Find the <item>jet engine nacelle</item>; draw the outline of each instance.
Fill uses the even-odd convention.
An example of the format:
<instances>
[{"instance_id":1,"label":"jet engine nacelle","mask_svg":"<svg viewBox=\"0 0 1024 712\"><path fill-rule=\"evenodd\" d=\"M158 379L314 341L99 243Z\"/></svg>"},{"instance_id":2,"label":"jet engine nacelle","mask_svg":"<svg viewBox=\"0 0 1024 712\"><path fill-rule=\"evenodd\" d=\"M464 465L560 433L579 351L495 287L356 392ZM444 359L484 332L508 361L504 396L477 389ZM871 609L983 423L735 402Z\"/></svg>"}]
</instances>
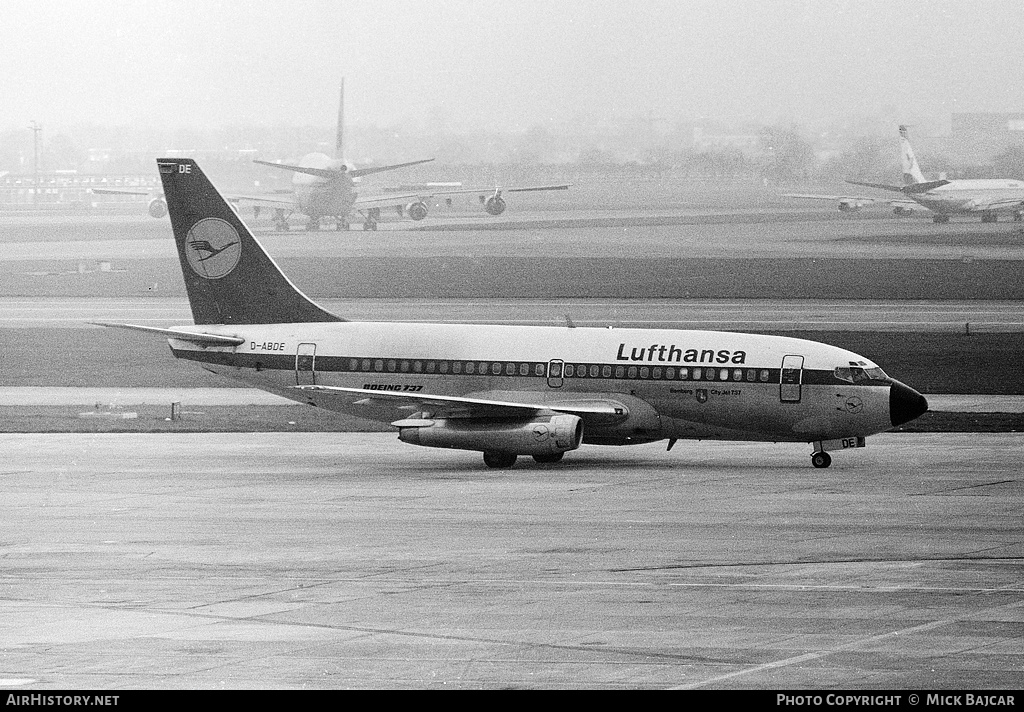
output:
<instances>
[{"instance_id":1,"label":"jet engine nacelle","mask_svg":"<svg viewBox=\"0 0 1024 712\"><path fill-rule=\"evenodd\" d=\"M167 206L165 200L162 198L153 198L148 205L148 212L151 217L156 218L163 218L167 213Z\"/></svg>"},{"instance_id":2,"label":"jet engine nacelle","mask_svg":"<svg viewBox=\"0 0 1024 712\"><path fill-rule=\"evenodd\" d=\"M421 220L427 217L428 211L427 205L424 202L420 201L418 202L413 202L406 206L405 211L412 220L417 221Z\"/></svg>"},{"instance_id":3,"label":"jet engine nacelle","mask_svg":"<svg viewBox=\"0 0 1024 712\"><path fill-rule=\"evenodd\" d=\"M899 216L907 216L913 213L912 209L900 206L894 206L893 211L894 215Z\"/></svg>"},{"instance_id":4,"label":"jet engine nacelle","mask_svg":"<svg viewBox=\"0 0 1024 712\"><path fill-rule=\"evenodd\" d=\"M499 195L493 195L484 202L485 211L492 216L497 216L503 213L506 208L506 204L503 198Z\"/></svg>"},{"instance_id":5,"label":"jet engine nacelle","mask_svg":"<svg viewBox=\"0 0 1024 712\"><path fill-rule=\"evenodd\" d=\"M549 418L523 422L494 421L479 419L451 419L398 421L400 440L410 444L432 447L459 449L520 455L549 455L562 453L579 448L583 438L583 424L580 418L574 415L560 414Z\"/></svg>"},{"instance_id":6,"label":"jet engine nacelle","mask_svg":"<svg viewBox=\"0 0 1024 712\"><path fill-rule=\"evenodd\" d=\"M862 201L845 201L839 201L838 208L840 212L857 212L866 204Z\"/></svg>"}]
</instances>

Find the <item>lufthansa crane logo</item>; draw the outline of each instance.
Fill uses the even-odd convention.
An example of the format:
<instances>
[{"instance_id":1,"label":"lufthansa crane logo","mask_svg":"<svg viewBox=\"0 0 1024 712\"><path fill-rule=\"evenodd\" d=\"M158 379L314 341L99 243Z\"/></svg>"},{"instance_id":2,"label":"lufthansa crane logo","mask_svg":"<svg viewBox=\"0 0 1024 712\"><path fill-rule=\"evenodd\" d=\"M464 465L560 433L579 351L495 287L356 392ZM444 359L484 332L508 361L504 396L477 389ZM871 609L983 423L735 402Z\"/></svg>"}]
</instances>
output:
<instances>
[{"instance_id":1,"label":"lufthansa crane logo","mask_svg":"<svg viewBox=\"0 0 1024 712\"><path fill-rule=\"evenodd\" d=\"M237 230L226 221L216 218L206 218L193 225L186 236L184 249L187 262L195 273L204 279L219 279L230 273L238 264L241 253L241 241Z\"/></svg>"}]
</instances>

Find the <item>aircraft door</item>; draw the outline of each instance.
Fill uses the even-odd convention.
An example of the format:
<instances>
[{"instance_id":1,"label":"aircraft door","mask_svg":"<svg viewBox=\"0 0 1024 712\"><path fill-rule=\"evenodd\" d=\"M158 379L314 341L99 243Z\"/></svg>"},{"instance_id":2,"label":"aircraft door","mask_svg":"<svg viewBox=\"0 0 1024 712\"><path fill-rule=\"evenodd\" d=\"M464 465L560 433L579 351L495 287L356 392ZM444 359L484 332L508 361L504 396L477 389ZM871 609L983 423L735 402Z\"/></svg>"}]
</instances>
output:
<instances>
[{"instance_id":1,"label":"aircraft door","mask_svg":"<svg viewBox=\"0 0 1024 712\"><path fill-rule=\"evenodd\" d=\"M315 360L316 343L300 343L297 350L295 368L297 385L316 385Z\"/></svg>"},{"instance_id":2,"label":"aircraft door","mask_svg":"<svg viewBox=\"0 0 1024 712\"><path fill-rule=\"evenodd\" d=\"M547 372L547 382L550 388L560 388L563 384L563 361L559 359L554 359L549 361Z\"/></svg>"},{"instance_id":3,"label":"aircraft door","mask_svg":"<svg viewBox=\"0 0 1024 712\"><path fill-rule=\"evenodd\" d=\"M801 399L802 381L802 370L804 357L799 355L786 355L783 359L780 377L780 402L799 403Z\"/></svg>"}]
</instances>

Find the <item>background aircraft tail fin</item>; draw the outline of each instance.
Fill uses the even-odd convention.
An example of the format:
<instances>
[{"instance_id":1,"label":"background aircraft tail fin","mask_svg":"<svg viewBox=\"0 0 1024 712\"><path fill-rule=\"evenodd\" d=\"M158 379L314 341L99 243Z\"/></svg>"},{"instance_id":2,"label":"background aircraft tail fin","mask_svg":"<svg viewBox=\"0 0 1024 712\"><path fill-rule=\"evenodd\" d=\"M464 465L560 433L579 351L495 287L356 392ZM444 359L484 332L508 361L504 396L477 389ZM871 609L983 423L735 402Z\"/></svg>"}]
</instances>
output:
<instances>
[{"instance_id":1,"label":"background aircraft tail fin","mask_svg":"<svg viewBox=\"0 0 1024 712\"><path fill-rule=\"evenodd\" d=\"M252 324L344 321L315 304L291 283L192 159L164 158L157 160L194 322L198 324Z\"/></svg>"},{"instance_id":2,"label":"background aircraft tail fin","mask_svg":"<svg viewBox=\"0 0 1024 712\"><path fill-rule=\"evenodd\" d=\"M336 136L335 159L345 162L344 143L344 78L342 78L340 87L339 104L337 122Z\"/></svg>"},{"instance_id":3,"label":"background aircraft tail fin","mask_svg":"<svg viewBox=\"0 0 1024 712\"><path fill-rule=\"evenodd\" d=\"M919 166L913 149L909 141L907 127L904 125L899 126L901 150L901 163L904 185L910 185L927 182Z\"/></svg>"}]
</instances>

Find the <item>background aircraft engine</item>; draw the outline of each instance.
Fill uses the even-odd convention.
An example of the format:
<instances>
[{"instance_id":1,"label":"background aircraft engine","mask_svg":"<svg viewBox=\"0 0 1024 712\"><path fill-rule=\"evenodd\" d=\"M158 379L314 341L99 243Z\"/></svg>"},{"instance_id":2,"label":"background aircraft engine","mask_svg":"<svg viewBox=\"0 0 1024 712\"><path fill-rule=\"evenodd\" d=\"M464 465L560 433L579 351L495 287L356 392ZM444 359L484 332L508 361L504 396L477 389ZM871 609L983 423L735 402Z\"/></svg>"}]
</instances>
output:
<instances>
[{"instance_id":1,"label":"background aircraft engine","mask_svg":"<svg viewBox=\"0 0 1024 712\"><path fill-rule=\"evenodd\" d=\"M490 197L485 201L484 206L487 213L493 216L501 215L506 210L506 203L502 197L496 195Z\"/></svg>"},{"instance_id":2,"label":"background aircraft engine","mask_svg":"<svg viewBox=\"0 0 1024 712\"><path fill-rule=\"evenodd\" d=\"M406 206L406 212L411 219L417 221L424 219L428 213L428 207L423 201L411 203Z\"/></svg>"},{"instance_id":3,"label":"background aircraft engine","mask_svg":"<svg viewBox=\"0 0 1024 712\"><path fill-rule=\"evenodd\" d=\"M431 447L449 448L520 455L551 455L573 450L579 447L583 438L583 424L579 417L572 415L556 415L549 418L530 421L498 421L479 419L440 419L428 422L432 424L407 427L400 426L399 439L406 443Z\"/></svg>"},{"instance_id":4,"label":"background aircraft engine","mask_svg":"<svg viewBox=\"0 0 1024 712\"><path fill-rule=\"evenodd\" d=\"M864 203L860 201L840 201L838 205L839 212L857 212L863 207Z\"/></svg>"},{"instance_id":5,"label":"background aircraft engine","mask_svg":"<svg viewBox=\"0 0 1024 712\"><path fill-rule=\"evenodd\" d=\"M163 218L167 213L167 208L165 200L161 198L153 198L148 205L148 212L151 217L156 218Z\"/></svg>"}]
</instances>

